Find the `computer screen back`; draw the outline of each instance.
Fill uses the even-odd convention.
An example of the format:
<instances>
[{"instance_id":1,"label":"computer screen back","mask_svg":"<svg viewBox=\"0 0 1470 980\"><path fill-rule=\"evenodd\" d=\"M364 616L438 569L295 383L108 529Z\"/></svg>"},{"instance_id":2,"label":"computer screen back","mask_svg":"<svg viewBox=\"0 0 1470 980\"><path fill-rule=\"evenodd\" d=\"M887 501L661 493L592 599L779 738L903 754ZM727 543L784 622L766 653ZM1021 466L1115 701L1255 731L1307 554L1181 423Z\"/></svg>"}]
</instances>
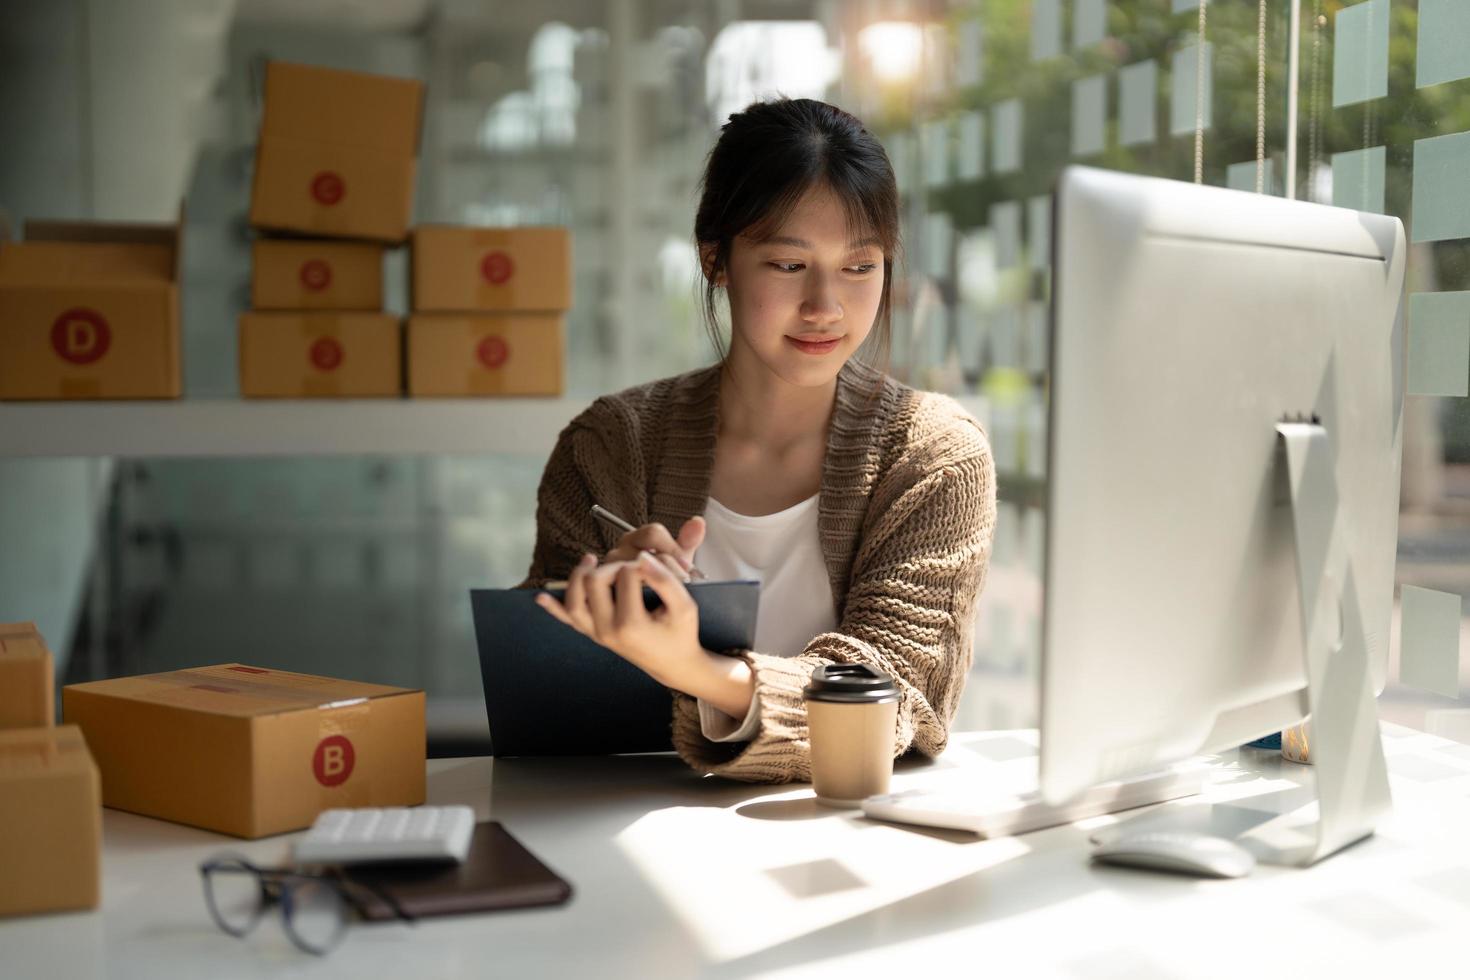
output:
<instances>
[{"instance_id":1,"label":"computer screen back","mask_svg":"<svg viewBox=\"0 0 1470 980\"><path fill-rule=\"evenodd\" d=\"M1043 794L1060 800L1098 782L1152 769L1190 755L1231 747L1298 722L1305 713L1305 679L1291 515L1277 462L1276 424L1286 416L1317 415L1332 441L1339 498L1378 691L1386 675L1399 495L1404 340L1400 306L1406 242L1398 219L1229 190L1075 167L1061 177L1054 203L1054 257L1041 709Z\"/></svg>"}]
</instances>

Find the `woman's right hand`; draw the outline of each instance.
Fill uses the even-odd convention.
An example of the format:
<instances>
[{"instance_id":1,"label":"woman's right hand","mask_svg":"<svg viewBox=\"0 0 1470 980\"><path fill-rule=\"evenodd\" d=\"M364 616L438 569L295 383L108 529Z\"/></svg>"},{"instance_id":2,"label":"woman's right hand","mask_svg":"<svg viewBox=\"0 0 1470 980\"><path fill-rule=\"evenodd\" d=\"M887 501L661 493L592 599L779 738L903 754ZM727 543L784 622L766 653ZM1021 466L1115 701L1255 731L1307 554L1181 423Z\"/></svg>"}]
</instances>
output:
<instances>
[{"instance_id":1,"label":"woman's right hand","mask_svg":"<svg viewBox=\"0 0 1470 980\"><path fill-rule=\"evenodd\" d=\"M648 552L660 560L683 582L689 582L694 555L704 538L706 529L704 518L697 515L684 522L676 538L662 523L649 523L624 534L613 549L604 556L603 563L618 561L635 561L641 552Z\"/></svg>"}]
</instances>

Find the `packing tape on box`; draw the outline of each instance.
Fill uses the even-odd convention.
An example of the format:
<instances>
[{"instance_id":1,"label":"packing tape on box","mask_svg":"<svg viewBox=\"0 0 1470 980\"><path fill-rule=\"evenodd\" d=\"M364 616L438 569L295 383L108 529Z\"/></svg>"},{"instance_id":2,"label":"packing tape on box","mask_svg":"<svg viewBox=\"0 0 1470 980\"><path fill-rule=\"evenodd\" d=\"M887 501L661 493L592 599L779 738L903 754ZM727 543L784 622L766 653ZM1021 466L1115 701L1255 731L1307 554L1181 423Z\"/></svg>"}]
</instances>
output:
<instances>
[{"instance_id":1,"label":"packing tape on box","mask_svg":"<svg viewBox=\"0 0 1470 980\"><path fill-rule=\"evenodd\" d=\"M39 638L38 633L30 629L11 629L13 630L0 631L0 650L4 650L7 640L13 640Z\"/></svg>"},{"instance_id":2,"label":"packing tape on box","mask_svg":"<svg viewBox=\"0 0 1470 980\"><path fill-rule=\"evenodd\" d=\"M24 744L0 745L0 762L3 762L3 768L10 772L37 771L48 768L60 754L58 747L51 741L39 743L35 742Z\"/></svg>"},{"instance_id":3,"label":"packing tape on box","mask_svg":"<svg viewBox=\"0 0 1470 980\"><path fill-rule=\"evenodd\" d=\"M8 650L7 641L28 641L27 646L34 645L38 651L45 649L40 632L32 628L20 628L0 631L0 652Z\"/></svg>"},{"instance_id":4,"label":"packing tape on box","mask_svg":"<svg viewBox=\"0 0 1470 980\"><path fill-rule=\"evenodd\" d=\"M299 327L302 337L308 344L307 360L317 372L302 379L302 393L311 396L334 396L341 392L341 382L338 370L344 357L341 341L342 329L340 321L335 317L304 317ZM315 346L325 340L331 340L335 345L335 363L327 367L320 365L315 358Z\"/></svg>"},{"instance_id":5,"label":"packing tape on box","mask_svg":"<svg viewBox=\"0 0 1470 980\"><path fill-rule=\"evenodd\" d=\"M303 394L317 396L331 396L339 394L341 389L341 379L333 373L307 377L302 380Z\"/></svg>"},{"instance_id":6,"label":"packing tape on box","mask_svg":"<svg viewBox=\"0 0 1470 980\"><path fill-rule=\"evenodd\" d=\"M62 398L92 398L99 397L101 393L101 381L93 378L80 378L78 379L61 379L59 386L59 392Z\"/></svg>"},{"instance_id":7,"label":"packing tape on box","mask_svg":"<svg viewBox=\"0 0 1470 980\"><path fill-rule=\"evenodd\" d=\"M329 315L310 315L301 318L300 327L301 334L308 339L319 337L329 337L338 340L341 336L341 325L337 317Z\"/></svg>"},{"instance_id":8,"label":"packing tape on box","mask_svg":"<svg viewBox=\"0 0 1470 980\"><path fill-rule=\"evenodd\" d=\"M324 701L321 691L305 686L267 682L251 679L230 677L225 679L214 673L185 669L146 676L147 682L157 685L157 690L134 695L140 699L161 703L170 703L193 695L183 695L185 690L200 691L287 702L296 707L325 706L346 703Z\"/></svg>"},{"instance_id":9,"label":"packing tape on box","mask_svg":"<svg viewBox=\"0 0 1470 980\"><path fill-rule=\"evenodd\" d=\"M356 754L362 742L361 734L368 726L371 709L367 699L354 699L348 701L319 705L317 746L314 752L312 763L318 787L319 808L368 806L373 799L372 766L357 766ZM340 784L333 778L336 773L343 773ZM355 772L357 779L349 779Z\"/></svg>"}]
</instances>

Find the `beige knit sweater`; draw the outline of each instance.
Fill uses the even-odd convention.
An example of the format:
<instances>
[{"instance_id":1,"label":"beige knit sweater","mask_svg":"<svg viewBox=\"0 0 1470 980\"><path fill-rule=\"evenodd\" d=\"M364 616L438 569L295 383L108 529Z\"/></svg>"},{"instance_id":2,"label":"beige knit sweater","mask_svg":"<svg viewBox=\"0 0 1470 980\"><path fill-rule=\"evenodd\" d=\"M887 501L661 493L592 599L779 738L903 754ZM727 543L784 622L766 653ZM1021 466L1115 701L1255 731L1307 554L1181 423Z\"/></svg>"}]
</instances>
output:
<instances>
[{"instance_id":1,"label":"beige knit sweater","mask_svg":"<svg viewBox=\"0 0 1470 980\"><path fill-rule=\"evenodd\" d=\"M760 735L748 743L715 743L703 738L696 699L675 692L672 735L677 752L698 770L749 781L809 780L810 755L802 690L817 665L836 662L866 662L893 676L901 689L894 755L912 748L932 756L943 750L971 662L974 606L985 579L996 512L993 461L980 425L949 397L915 391L854 361L840 372L820 485L819 530L834 599L837 629L817 636L794 659L740 650L755 674L761 721ZM606 554L620 535L591 518L590 507L596 501L637 525L657 521L676 531L691 516L704 513L715 450L720 372L713 366L599 398L562 431L540 481L534 556L523 588L566 577L582 553Z\"/></svg>"}]
</instances>

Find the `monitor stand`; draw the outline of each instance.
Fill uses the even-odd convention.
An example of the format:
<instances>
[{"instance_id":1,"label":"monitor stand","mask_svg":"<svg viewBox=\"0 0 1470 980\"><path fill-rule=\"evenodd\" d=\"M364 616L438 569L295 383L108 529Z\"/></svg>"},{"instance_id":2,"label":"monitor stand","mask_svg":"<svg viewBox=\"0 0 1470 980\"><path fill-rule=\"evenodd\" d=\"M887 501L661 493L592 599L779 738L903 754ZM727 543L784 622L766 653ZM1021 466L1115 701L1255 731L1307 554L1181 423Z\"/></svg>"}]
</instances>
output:
<instances>
[{"instance_id":1,"label":"monitor stand","mask_svg":"<svg viewBox=\"0 0 1470 980\"><path fill-rule=\"evenodd\" d=\"M1240 841L1270 863L1307 866L1373 833L1379 820L1390 811L1391 801L1360 604L1338 498L1331 441L1323 425L1312 422L1282 422L1276 429L1290 494L1310 717L1308 753L1315 773L1316 805L1280 814L1251 829Z\"/></svg>"},{"instance_id":2,"label":"monitor stand","mask_svg":"<svg viewBox=\"0 0 1470 980\"><path fill-rule=\"evenodd\" d=\"M1204 807L1163 808L1093 837L1095 841L1163 830L1201 832L1234 839L1263 862L1306 867L1370 835L1392 806L1358 594L1339 508L1331 443L1325 428L1314 422L1283 422L1276 427L1283 482L1291 506L1306 670L1310 771L1279 760L1254 768L1277 769L1273 776L1295 767L1287 778L1310 784L1295 790Z\"/></svg>"}]
</instances>

